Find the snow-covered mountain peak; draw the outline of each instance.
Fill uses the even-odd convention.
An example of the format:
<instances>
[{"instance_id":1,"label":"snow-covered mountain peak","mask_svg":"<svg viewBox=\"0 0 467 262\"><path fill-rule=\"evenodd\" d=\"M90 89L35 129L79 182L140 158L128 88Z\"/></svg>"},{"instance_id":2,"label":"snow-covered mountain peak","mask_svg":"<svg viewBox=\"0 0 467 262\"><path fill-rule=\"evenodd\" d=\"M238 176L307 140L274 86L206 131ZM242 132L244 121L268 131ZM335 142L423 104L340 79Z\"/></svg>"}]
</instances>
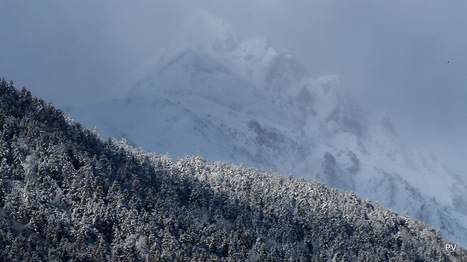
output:
<instances>
[{"instance_id":1,"label":"snow-covered mountain peak","mask_svg":"<svg viewBox=\"0 0 467 262\"><path fill-rule=\"evenodd\" d=\"M250 65L246 68L248 76L251 79L258 85L263 85L264 88L269 90L280 89L295 81L300 81L308 75L306 68L293 58L292 55L284 50L276 48L271 45L270 41L264 38L255 38L257 39L246 40L241 43L241 59Z\"/></svg>"},{"instance_id":2,"label":"snow-covered mountain peak","mask_svg":"<svg viewBox=\"0 0 467 262\"><path fill-rule=\"evenodd\" d=\"M123 137L146 150L161 153L169 152L173 157L199 154L213 161L219 160L278 171L317 180L344 190L352 190L362 197L375 200L399 212L407 211L411 215L447 232L449 236L458 241L467 241L463 236L467 235L467 210L456 207L467 202L467 189L454 175L442 168L441 164L413 150L408 150L399 139L388 117L371 117L364 113L352 101L349 92L342 84L338 76L331 75L313 79L304 67L287 52L274 46L265 38L240 39L229 24L204 12L194 20L187 42L173 45L171 51L166 52L133 75L127 83L131 83L132 91L124 98L92 107L74 109L71 114L84 124L97 126L104 136Z\"/></svg>"},{"instance_id":3,"label":"snow-covered mountain peak","mask_svg":"<svg viewBox=\"0 0 467 262\"><path fill-rule=\"evenodd\" d=\"M146 78L170 72L182 73L188 79L198 75L201 79L208 75L213 75L217 73L233 76L233 78L240 78L253 85L256 89L276 98L288 92L293 92L294 85L308 77L308 73L305 67L295 60L291 54L279 48L273 47L269 40L265 38L244 39L236 33L234 28L225 21L201 9L189 19L189 23L163 53L159 53L157 58L151 60L133 76L132 86L143 86L141 82L152 82Z\"/></svg>"},{"instance_id":4,"label":"snow-covered mountain peak","mask_svg":"<svg viewBox=\"0 0 467 262\"><path fill-rule=\"evenodd\" d=\"M321 88L325 95L326 94L331 90L334 90L341 85L341 81L339 76L337 75L326 75L318 78L316 81L317 86L321 87Z\"/></svg>"}]
</instances>

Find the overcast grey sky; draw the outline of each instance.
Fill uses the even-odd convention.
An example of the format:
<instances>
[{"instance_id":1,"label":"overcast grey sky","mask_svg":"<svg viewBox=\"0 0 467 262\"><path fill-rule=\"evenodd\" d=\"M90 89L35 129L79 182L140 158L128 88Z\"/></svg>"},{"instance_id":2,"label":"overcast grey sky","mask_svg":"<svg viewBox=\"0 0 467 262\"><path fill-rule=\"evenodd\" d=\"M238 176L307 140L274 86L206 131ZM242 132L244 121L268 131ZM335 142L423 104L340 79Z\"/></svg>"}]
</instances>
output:
<instances>
[{"instance_id":1,"label":"overcast grey sky","mask_svg":"<svg viewBox=\"0 0 467 262\"><path fill-rule=\"evenodd\" d=\"M132 1L50 0L34 1L0 0L0 75L30 89L35 95L53 102L58 106L63 106L97 101L117 92L114 87L144 60L154 54L180 31L190 14L200 8L217 15L233 25L243 37L266 37L277 47L287 50L306 66L315 78L326 74L339 74L344 86L350 90L355 102L368 111L385 112L390 116L401 137L408 145L432 151L453 170L467 178L467 163L464 159L467 154L467 86L467 1L397 1L324 1L280 0L235 1L219 0L177 1Z\"/></svg>"}]
</instances>

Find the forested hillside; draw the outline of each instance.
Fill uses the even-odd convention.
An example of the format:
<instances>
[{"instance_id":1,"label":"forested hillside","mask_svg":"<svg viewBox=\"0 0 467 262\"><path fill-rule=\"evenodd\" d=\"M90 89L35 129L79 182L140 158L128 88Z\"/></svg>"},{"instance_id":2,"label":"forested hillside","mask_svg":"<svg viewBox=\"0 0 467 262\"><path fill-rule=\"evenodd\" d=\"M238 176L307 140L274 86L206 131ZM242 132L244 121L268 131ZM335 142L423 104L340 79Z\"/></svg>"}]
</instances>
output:
<instances>
[{"instance_id":1,"label":"forested hillside","mask_svg":"<svg viewBox=\"0 0 467 262\"><path fill-rule=\"evenodd\" d=\"M352 193L343 194L318 183L219 162L211 163L198 156L173 161L168 155L147 154L122 142L101 139L94 130L84 129L50 104L34 97L24 88L20 91L2 79L0 87L0 260L11 261L260 261L432 261L467 261L467 252L458 245L447 251L446 246L449 242L427 225L404 215L399 215L374 203L362 200Z\"/></svg>"}]
</instances>

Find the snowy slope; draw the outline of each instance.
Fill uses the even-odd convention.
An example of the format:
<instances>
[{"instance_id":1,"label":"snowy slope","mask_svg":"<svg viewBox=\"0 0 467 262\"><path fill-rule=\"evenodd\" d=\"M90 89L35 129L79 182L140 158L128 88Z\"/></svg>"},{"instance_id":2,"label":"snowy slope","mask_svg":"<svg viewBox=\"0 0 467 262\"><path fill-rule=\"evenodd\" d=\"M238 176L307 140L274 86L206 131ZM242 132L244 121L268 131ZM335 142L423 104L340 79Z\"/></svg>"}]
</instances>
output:
<instances>
[{"instance_id":1,"label":"snowy slope","mask_svg":"<svg viewBox=\"0 0 467 262\"><path fill-rule=\"evenodd\" d=\"M231 27L223 21L203 12L195 18L178 44L139 69L124 85L128 86L127 96L101 104L65 109L77 120L87 125L96 126L101 135L126 138L130 143L161 154L168 152L173 157L199 154L213 161L219 160L278 171L287 174L314 179L344 190L353 190L361 197L377 201L398 212L406 211L411 216L425 221L442 232L453 241L467 246L467 184L447 170L432 157L406 148L399 139L387 116L368 116L352 103L347 90L341 85L338 77L333 75L313 79L304 67L285 51L273 47L269 41L263 38L243 40L239 38Z\"/></svg>"}]
</instances>

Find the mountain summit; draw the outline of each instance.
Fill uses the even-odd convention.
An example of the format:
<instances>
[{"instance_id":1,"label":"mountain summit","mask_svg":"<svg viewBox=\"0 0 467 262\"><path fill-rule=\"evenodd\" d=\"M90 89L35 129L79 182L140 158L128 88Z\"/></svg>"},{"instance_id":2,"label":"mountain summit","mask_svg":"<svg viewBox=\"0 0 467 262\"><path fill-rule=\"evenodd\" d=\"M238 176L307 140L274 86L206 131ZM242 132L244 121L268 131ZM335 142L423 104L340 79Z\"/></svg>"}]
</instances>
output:
<instances>
[{"instance_id":1,"label":"mountain summit","mask_svg":"<svg viewBox=\"0 0 467 262\"><path fill-rule=\"evenodd\" d=\"M130 83L125 97L97 105L69 108L68 112L76 119L88 126L97 126L101 135L124 138L131 144L152 152L167 152L174 156L195 155L199 153L212 161L220 160L285 173L316 180L345 191L352 190L361 197L371 199L399 212L405 212L414 217L420 219L441 230L452 240L467 245L467 184L431 157L405 147L399 138L388 116L373 117L363 112L352 101L349 94L336 75L323 76L316 79L287 51L276 48L265 38L240 39L226 22L209 15L200 15L194 20L192 29L182 44L173 44L174 48L149 63L126 83Z\"/></svg>"}]
</instances>

